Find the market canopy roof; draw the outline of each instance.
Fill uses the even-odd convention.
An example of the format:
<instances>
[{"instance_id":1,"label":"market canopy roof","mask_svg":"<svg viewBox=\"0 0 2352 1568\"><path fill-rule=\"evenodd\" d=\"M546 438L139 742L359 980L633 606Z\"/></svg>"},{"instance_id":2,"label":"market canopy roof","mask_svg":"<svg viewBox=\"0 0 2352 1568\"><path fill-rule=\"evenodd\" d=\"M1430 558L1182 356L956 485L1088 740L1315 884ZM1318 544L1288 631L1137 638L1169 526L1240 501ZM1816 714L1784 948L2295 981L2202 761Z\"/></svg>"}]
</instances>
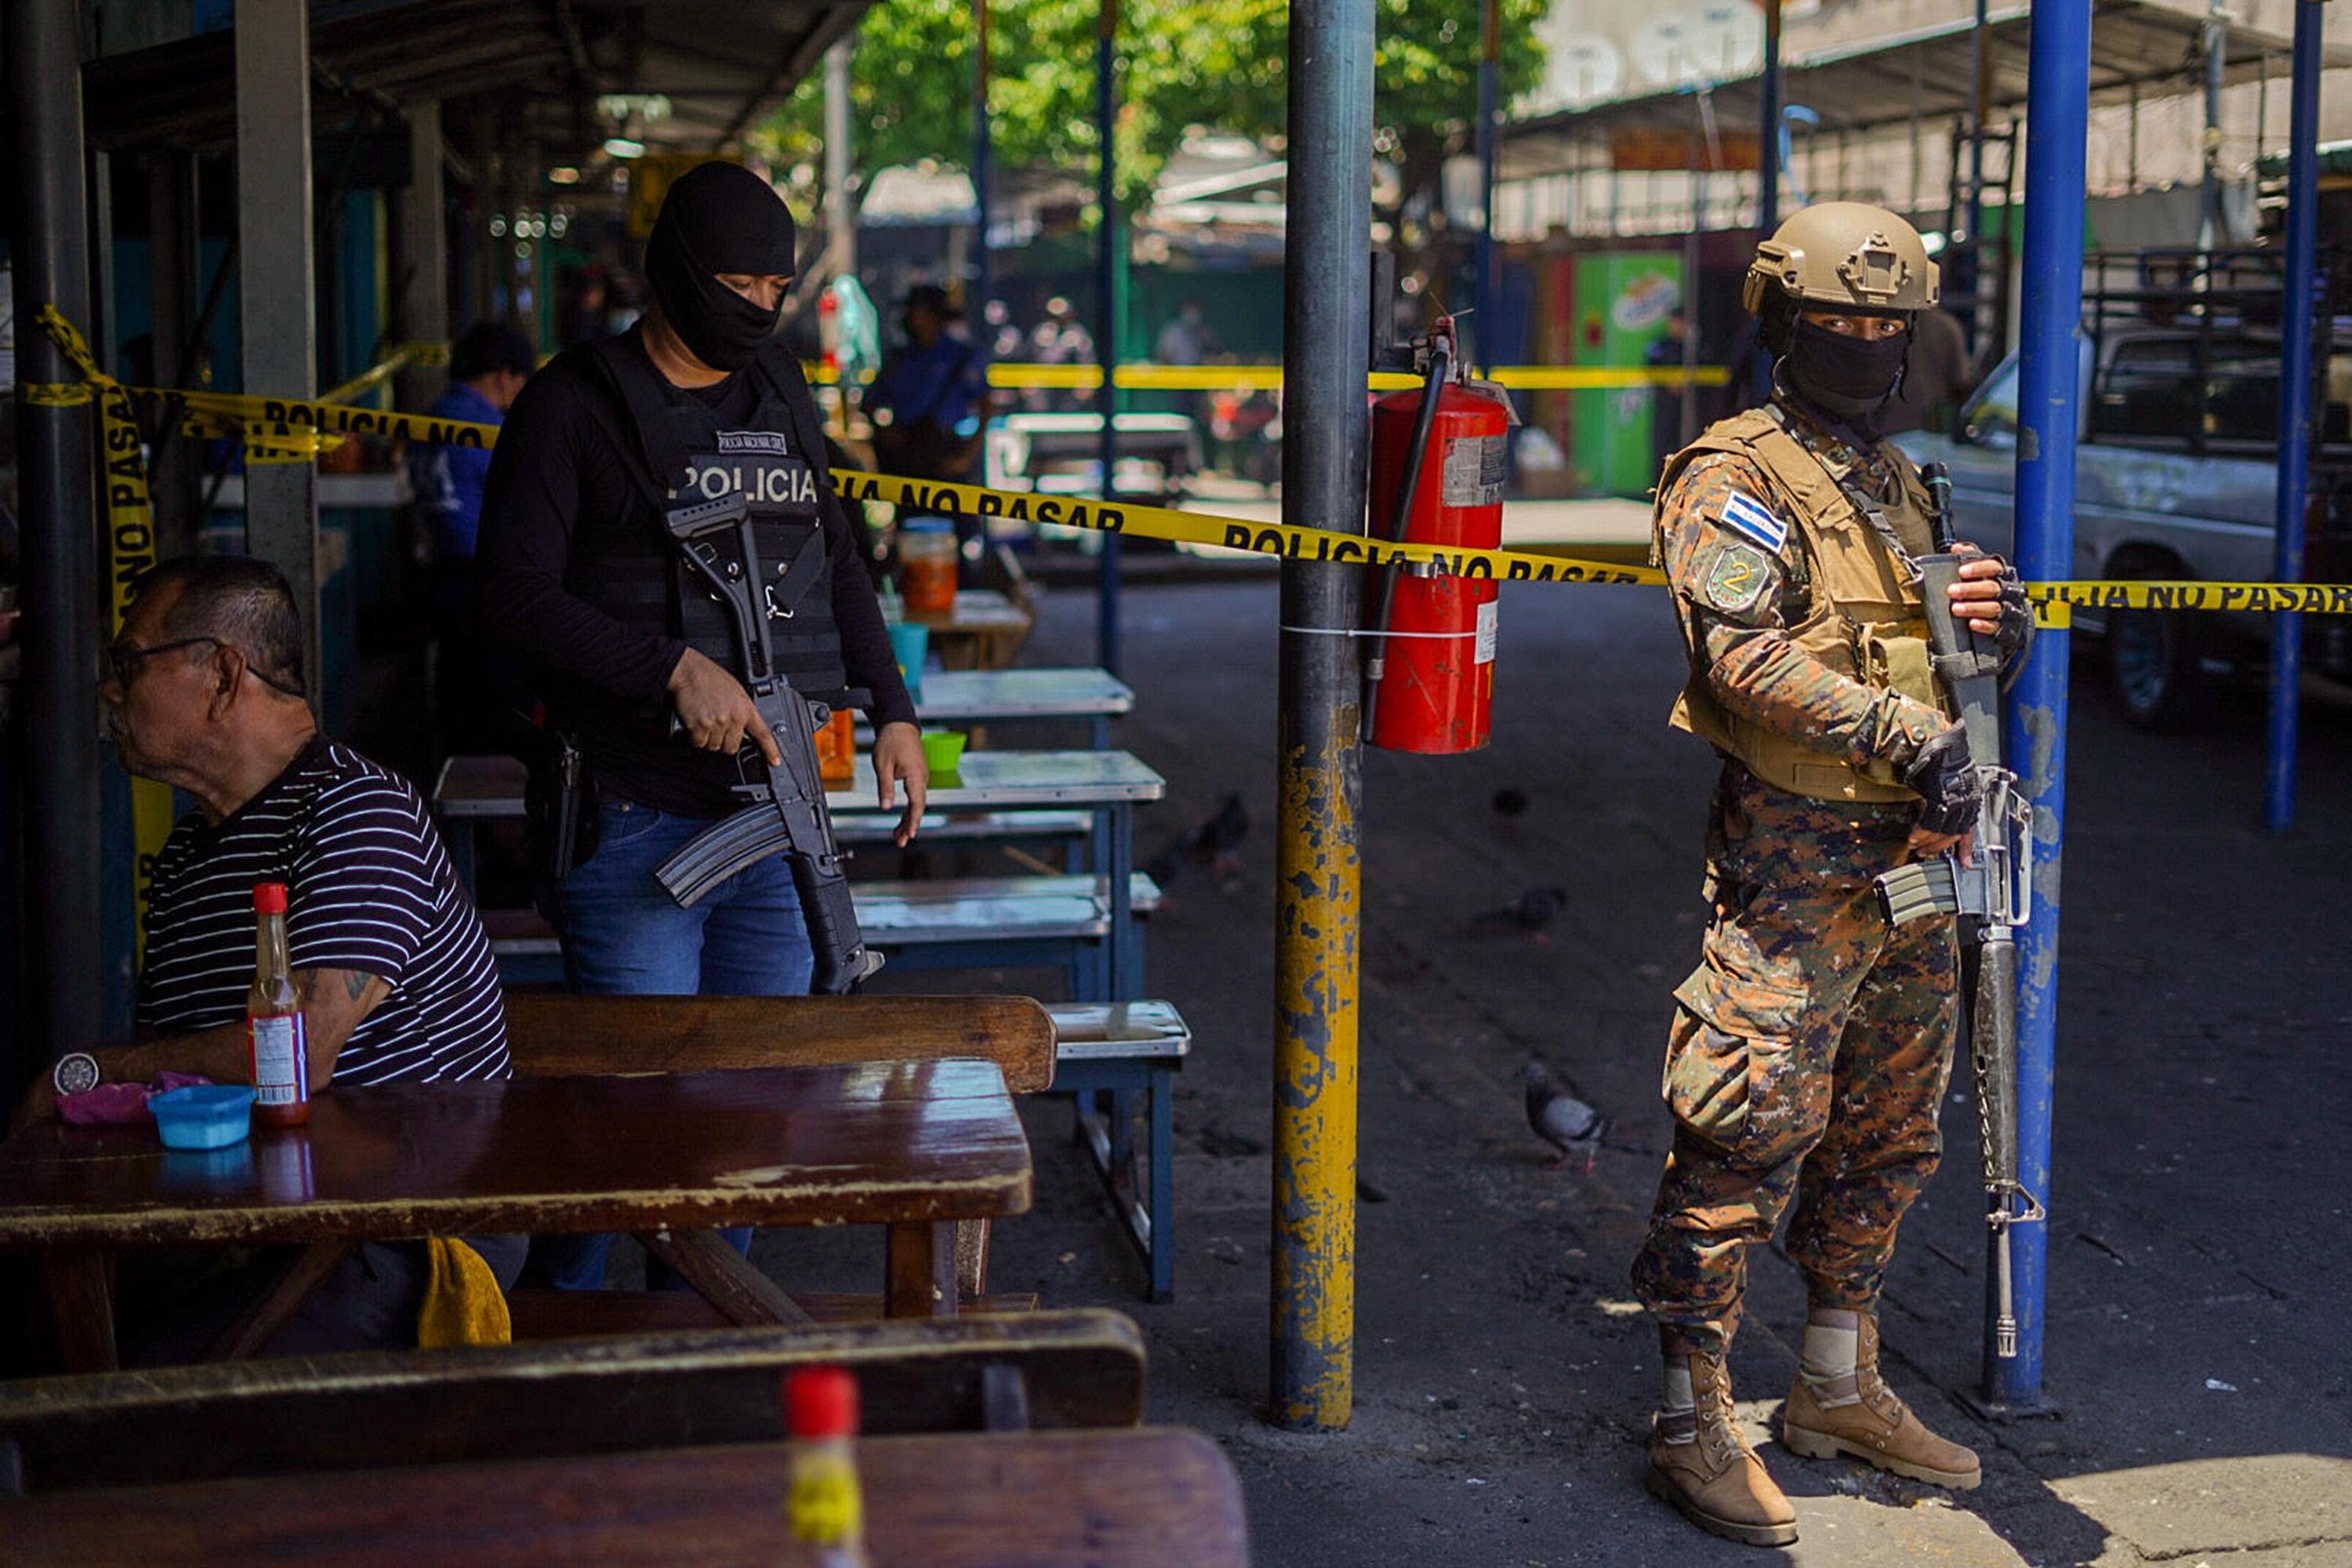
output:
<instances>
[{"instance_id":1,"label":"market canopy roof","mask_svg":"<svg viewBox=\"0 0 2352 1568\"><path fill-rule=\"evenodd\" d=\"M523 115L519 139L538 143L548 164L584 162L610 135L625 134L654 150L706 151L730 142L775 107L817 65L829 45L856 28L868 0L312 0L310 13L315 124L332 127L363 102L389 108L417 101L483 97L488 111ZM222 29L92 60L84 68L88 136L100 148L226 147L235 138L233 34Z\"/></svg>"},{"instance_id":2,"label":"market canopy roof","mask_svg":"<svg viewBox=\"0 0 2352 1568\"><path fill-rule=\"evenodd\" d=\"M1962 20L1863 42L1834 44L1783 54L1783 103L1811 110L1822 132L1866 131L1924 121L1942 121L1969 112L1975 41L1973 21ZM1497 157L1498 179L1527 179L1607 163L1607 147L1619 137L1686 139L1700 127L1702 92L1706 93L1724 140L1746 142L1748 159L1729 158L1722 167L1752 167L1761 77L1749 76L1709 84L1686 86L1543 114L1502 125ZM2091 35L2090 82L2094 102L2119 100L2134 88L2160 84L2186 90L2202 89L2204 14L2152 0L2095 0ZM2022 105L2028 93L2029 5L1993 6L1987 22L1988 102L1997 109ZM2293 40L2232 22L2227 30L2227 79L2232 83L2286 74ZM2336 45L2326 51L2326 66L2352 65L2352 48Z\"/></svg>"}]
</instances>

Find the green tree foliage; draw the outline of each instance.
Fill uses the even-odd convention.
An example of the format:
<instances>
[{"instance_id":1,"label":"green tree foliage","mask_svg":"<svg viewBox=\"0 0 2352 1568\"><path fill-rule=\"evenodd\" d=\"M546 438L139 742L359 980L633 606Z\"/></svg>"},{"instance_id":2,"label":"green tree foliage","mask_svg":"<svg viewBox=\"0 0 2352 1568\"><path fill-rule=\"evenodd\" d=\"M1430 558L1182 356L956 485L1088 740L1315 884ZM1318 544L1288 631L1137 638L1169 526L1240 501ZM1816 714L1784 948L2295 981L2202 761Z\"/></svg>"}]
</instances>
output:
<instances>
[{"instance_id":1,"label":"green tree foliage","mask_svg":"<svg viewBox=\"0 0 2352 1568\"><path fill-rule=\"evenodd\" d=\"M1118 132L1122 201L1138 200L1192 126L1249 135L1279 147L1286 119L1288 8L1284 0L1127 0L1119 15L1120 106ZM868 170L929 160L944 167L966 168L971 150L973 9L967 0L880 0L865 16L852 72L858 164ZM1097 144L1094 113L1097 0L994 0L990 8L992 141L1000 167L1055 168L1091 183ZM1377 92L1378 151L1399 163L1407 192L1426 188L1446 152L1465 144L1475 113L1481 11L1474 0L1378 0ZM769 153L785 166L820 167L824 88L821 71L809 76L762 133ZM1506 105L1541 79L1543 52L1532 31L1547 0L1501 0L1501 77Z\"/></svg>"}]
</instances>

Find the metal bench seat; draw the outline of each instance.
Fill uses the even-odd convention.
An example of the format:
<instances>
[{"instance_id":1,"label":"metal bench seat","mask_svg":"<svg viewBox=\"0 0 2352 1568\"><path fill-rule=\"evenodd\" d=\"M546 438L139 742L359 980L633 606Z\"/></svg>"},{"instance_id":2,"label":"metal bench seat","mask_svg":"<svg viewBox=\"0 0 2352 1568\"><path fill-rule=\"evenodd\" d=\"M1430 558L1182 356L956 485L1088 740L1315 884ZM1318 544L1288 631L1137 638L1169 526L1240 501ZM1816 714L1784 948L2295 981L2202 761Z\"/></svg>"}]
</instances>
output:
<instances>
[{"instance_id":1,"label":"metal bench seat","mask_svg":"<svg viewBox=\"0 0 2352 1568\"><path fill-rule=\"evenodd\" d=\"M1124 1229L1137 1247L1148 1269L1149 1300L1162 1303L1173 1298L1172 1111L1173 1077L1190 1052L1192 1029L1172 1004L1160 999L1108 1003L1064 1003L1046 1007L1056 1031L1055 1089L1075 1094L1077 1134L1089 1151ZM1137 1110L1141 1110L1146 1136L1139 1167L1133 1135Z\"/></svg>"},{"instance_id":2,"label":"metal bench seat","mask_svg":"<svg viewBox=\"0 0 2352 1568\"><path fill-rule=\"evenodd\" d=\"M1045 966L1064 969L1074 998L1091 1001L1141 989L1141 943L1127 942L1126 976L1109 973L1105 942L1112 920L1106 879L1083 874L861 882L852 886L859 924L869 945L888 954L898 968L933 969ZM548 978L560 969L561 943L554 931L534 910L493 910L481 913L502 978L510 984ZM1158 909L1161 891L1147 874L1134 873L1129 881L1132 913L1139 919Z\"/></svg>"}]
</instances>

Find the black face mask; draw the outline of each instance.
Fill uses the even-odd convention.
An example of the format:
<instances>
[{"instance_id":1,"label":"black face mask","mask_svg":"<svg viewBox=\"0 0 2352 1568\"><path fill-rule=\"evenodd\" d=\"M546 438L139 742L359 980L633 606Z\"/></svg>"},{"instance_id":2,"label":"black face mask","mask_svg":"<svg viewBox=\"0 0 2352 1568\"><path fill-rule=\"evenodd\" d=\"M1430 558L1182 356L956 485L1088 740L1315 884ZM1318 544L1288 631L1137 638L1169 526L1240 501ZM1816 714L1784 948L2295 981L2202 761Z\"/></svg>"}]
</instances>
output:
<instances>
[{"instance_id":1,"label":"black face mask","mask_svg":"<svg viewBox=\"0 0 2352 1568\"><path fill-rule=\"evenodd\" d=\"M1850 337L1801 319L1796 324L1785 363L1790 383L1798 393L1836 421L1854 426L1874 439L1874 421L1883 405L1895 392L1906 361L1910 332L1879 340Z\"/></svg>"},{"instance_id":2,"label":"black face mask","mask_svg":"<svg viewBox=\"0 0 2352 1568\"><path fill-rule=\"evenodd\" d=\"M698 166L674 183L667 193L646 252L646 275L665 320L695 357L712 369L731 373L750 363L773 337L782 308L763 309L718 280L719 272L761 277L795 272L796 229L790 210L764 180L738 165L716 162Z\"/></svg>"}]
</instances>

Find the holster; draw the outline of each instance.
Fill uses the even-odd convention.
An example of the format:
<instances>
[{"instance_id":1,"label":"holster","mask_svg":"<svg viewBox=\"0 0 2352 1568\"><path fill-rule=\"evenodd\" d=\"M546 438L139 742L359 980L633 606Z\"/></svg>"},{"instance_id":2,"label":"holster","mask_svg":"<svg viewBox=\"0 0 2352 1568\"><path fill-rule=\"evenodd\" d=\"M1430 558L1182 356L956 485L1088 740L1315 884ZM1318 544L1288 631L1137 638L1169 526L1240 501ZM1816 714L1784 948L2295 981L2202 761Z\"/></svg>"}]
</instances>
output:
<instances>
[{"instance_id":1,"label":"holster","mask_svg":"<svg viewBox=\"0 0 2352 1568\"><path fill-rule=\"evenodd\" d=\"M572 736L550 728L541 731L542 745L530 762L524 799L533 876L549 882L559 882L594 854L600 839L600 797L593 776L586 768L583 753Z\"/></svg>"}]
</instances>

